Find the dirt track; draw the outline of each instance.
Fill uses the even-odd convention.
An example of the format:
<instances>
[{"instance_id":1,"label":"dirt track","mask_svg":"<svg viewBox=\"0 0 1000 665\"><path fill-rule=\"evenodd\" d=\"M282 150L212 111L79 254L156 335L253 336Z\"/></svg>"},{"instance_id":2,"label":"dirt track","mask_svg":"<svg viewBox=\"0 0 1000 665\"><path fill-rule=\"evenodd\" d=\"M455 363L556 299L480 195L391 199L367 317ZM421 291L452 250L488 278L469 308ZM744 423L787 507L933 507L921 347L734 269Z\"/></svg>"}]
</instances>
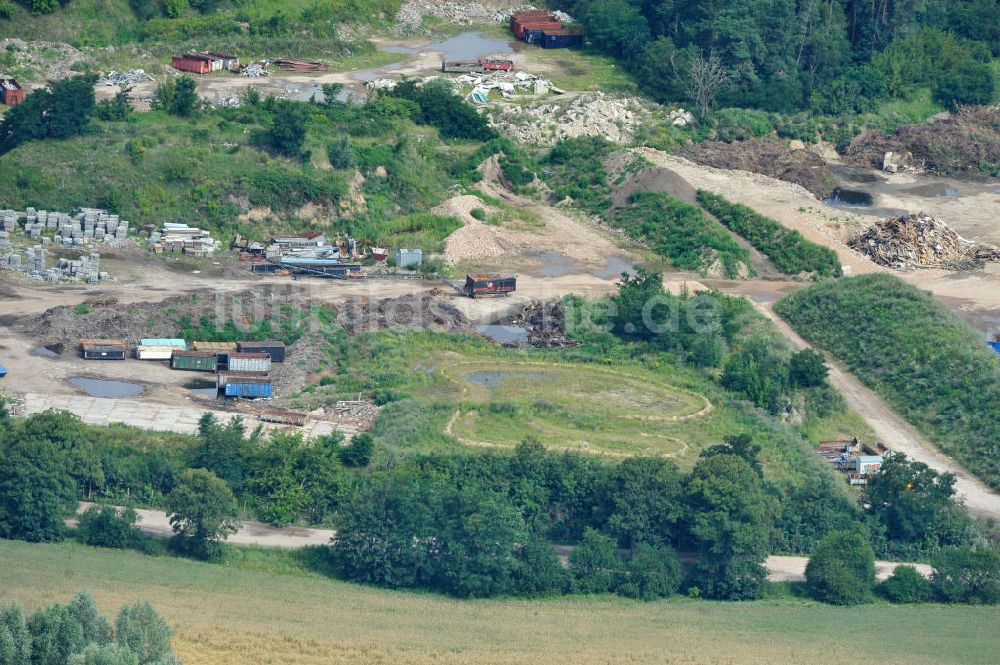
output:
<instances>
[{"instance_id":1,"label":"dirt track","mask_svg":"<svg viewBox=\"0 0 1000 665\"><path fill-rule=\"evenodd\" d=\"M829 380L844 396L849 406L873 428L878 439L892 450L905 453L908 458L923 462L938 471L953 473L957 478L957 493L966 503L969 510L979 516L1000 517L1000 497L956 462L936 449L922 434L899 416L882 398L862 384L858 378L842 369L832 358L827 357L827 363L830 368ZM782 319L773 312L770 303L755 303L755 307L776 324L783 334L799 348L811 347Z\"/></svg>"}]
</instances>

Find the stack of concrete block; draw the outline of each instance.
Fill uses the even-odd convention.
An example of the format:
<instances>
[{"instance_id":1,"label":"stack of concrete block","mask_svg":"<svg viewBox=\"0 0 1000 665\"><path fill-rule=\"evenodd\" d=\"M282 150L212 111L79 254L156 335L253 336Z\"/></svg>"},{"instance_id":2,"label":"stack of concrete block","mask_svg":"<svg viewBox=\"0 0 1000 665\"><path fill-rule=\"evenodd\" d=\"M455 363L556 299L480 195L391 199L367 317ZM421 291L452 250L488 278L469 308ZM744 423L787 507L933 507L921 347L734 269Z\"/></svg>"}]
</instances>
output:
<instances>
[{"instance_id":1,"label":"stack of concrete block","mask_svg":"<svg viewBox=\"0 0 1000 665\"><path fill-rule=\"evenodd\" d=\"M120 248L127 237L129 229L129 222L102 209L82 208L73 214L40 210L29 207L24 213L11 210L0 210L0 230L11 232L17 228L19 222L23 221L25 233L29 237L45 243L51 242L71 246L88 245L92 243L101 243ZM51 240L46 240L47 235L42 234L54 230Z\"/></svg>"}]
</instances>

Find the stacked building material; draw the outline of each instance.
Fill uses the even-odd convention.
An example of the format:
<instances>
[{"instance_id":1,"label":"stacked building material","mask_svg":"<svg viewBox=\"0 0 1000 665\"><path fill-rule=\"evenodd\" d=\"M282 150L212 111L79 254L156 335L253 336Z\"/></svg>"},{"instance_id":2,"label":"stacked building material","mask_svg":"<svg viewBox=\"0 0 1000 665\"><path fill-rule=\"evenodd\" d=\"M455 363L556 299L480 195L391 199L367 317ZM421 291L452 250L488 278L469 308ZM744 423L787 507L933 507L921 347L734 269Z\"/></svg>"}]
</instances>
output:
<instances>
[{"instance_id":1,"label":"stacked building material","mask_svg":"<svg viewBox=\"0 0 1000 665\"><path fill-rule=\"evenodd\" d=\"M99 242L115 247L123 246L129 230L129 222L103 209L80 208L74 213L49 212L29 207L23 212L11 210L0 210L0 224L6 232L14 232L22 222L27 236L45 244L52 243L70 246L75 245L84 245Z\"/></svg>"},{"instance_id":2,"label":"stacked building material","mask_svg":"<svg viewBox=\"0 0 1000 665\"><path fill-rule=\"evenodd\" d=\"M201 258L210 257L219 246L219 242L213 239L208 231L181 223L165 223L161 231L152 231L149 239L153 243L155 252L180 252Z\"/></svg>"}]
</instances>

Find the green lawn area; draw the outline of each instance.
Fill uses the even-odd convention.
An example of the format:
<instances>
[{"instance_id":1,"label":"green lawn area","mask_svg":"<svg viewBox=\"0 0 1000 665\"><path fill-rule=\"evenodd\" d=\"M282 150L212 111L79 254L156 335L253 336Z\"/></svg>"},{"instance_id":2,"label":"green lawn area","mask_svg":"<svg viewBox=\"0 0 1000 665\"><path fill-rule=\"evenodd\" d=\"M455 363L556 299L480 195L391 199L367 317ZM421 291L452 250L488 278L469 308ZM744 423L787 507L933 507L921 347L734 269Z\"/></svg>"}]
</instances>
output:
<instances>
[{"instance_id":1,"label":"green lawn area","mask_svg":"<svg viewBox=\"0 0 1000 665\"><path fill-rule=\"evenodd\" d=\"M1000 645L1000 608L942 606L837 608L789 598L747 603L722 603L681 599L649 603L606 597L539 600L457 600L426 594L386 591L330 580L317 575L280 575L166 557L155 558L132 552L103 550L74 544L34 544L0 540L0 603L16 599L30 609L67 600L79 589L91 591L104 612L115 614L121 605L143 599L151 601L175 629L173 647L185 662L202 664L277 663L292 665L343 663L552 664L729 663L771 665L814 663L878 663L882 665L983 664L995 662Z\"/></svg>"}]
</instances>

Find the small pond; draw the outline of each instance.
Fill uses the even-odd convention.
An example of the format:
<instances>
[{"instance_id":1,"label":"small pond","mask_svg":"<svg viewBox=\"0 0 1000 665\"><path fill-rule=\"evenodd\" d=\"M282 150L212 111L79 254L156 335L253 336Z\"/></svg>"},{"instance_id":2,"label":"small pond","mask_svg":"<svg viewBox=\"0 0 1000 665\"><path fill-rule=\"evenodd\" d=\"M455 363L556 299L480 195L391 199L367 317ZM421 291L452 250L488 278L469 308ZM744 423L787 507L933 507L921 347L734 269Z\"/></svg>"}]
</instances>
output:
<instances>
[{"instance_id":1,"label":"small pond","mask_svg":"<svg viewBox=\"0 0 1000 665\"><path fill-rule=\"evenodd\" d=\"M824 199L824 203L831 206L847 206L870 207L874 205L874 198L871 193L862 191L838 187L833 192L831 197Z\"/></svg>"},{"instance_id":2,"label":"small pond","mask_svg":"<svg viewBox=\"0 0 1000 665\"><path fill-rule=\"evenodd\" d=\"M67 380L69 384L93 397L106 398L122 398L140 396L143 392L142 385L122 381L98 379L83 377L73 377Z\"/></svg>"}]
</instances>

